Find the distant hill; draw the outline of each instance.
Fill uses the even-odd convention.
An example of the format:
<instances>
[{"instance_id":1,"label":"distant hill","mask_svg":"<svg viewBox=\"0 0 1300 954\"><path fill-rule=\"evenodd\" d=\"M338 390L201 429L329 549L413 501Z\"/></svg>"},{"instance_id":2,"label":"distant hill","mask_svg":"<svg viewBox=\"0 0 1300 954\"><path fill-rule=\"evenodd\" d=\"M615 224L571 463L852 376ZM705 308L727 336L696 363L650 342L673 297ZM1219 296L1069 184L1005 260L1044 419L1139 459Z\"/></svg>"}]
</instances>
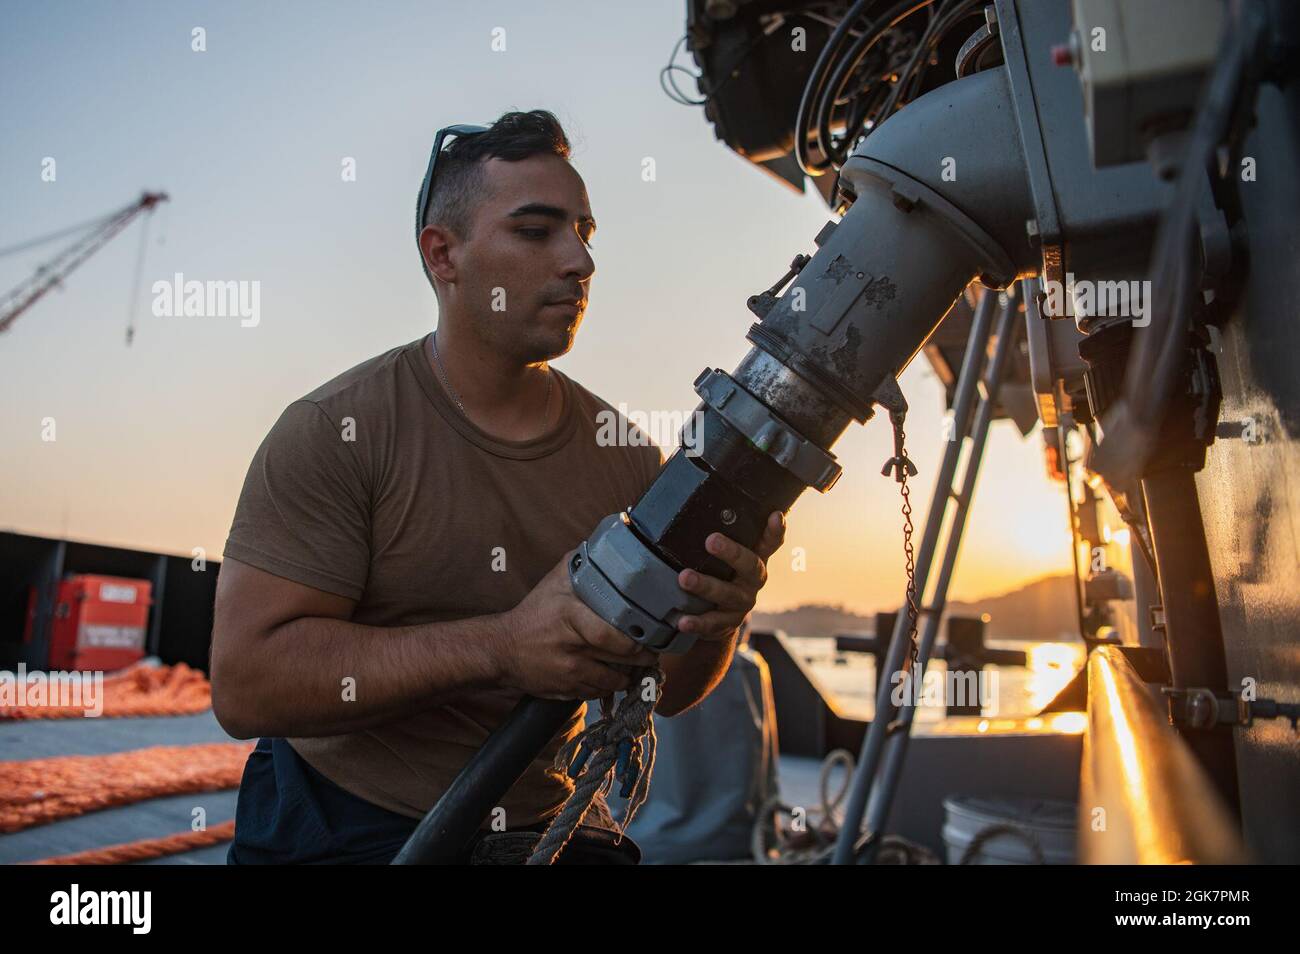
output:
<instances>
[{"instance_id":1,"label":"distant hill","mask_svg":"<svg viewBox=\"0 0 1300 954\"><path fill-rule=\"evenodd\" d=\"M1078 631L1073 581L1068 575L1041 578L1014 591L967 602L950 601L945 615L976 616L987 613L990 617L986 634L988 638L1044 641L1072 638ZM875 627L874 614L866 616L847 611L841 605L805 604L790 610L774 613L754 612L751 623L754 629L780 629L792 636L831 636L838 632L873 632Z\"/></svg>"}]
</instances>

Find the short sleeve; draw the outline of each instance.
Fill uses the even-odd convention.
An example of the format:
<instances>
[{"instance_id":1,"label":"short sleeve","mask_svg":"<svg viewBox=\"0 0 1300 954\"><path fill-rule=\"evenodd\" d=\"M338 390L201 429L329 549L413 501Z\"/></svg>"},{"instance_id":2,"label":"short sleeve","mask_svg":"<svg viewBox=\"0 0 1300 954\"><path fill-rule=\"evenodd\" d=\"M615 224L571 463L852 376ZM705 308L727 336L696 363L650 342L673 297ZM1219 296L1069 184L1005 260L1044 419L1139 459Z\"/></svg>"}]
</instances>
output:
<instances>
[{"instance_id":1,"label":"short sleeve","mask_svg":"<svg viewBox=\"0 0 1300 954\"><path fill-rule=\"evenodd\" d=\"M316 402L300 399L285 410L260 445L249 467L224 552L226 556L284 578L354 600L361 597L368 574L370 554L370 496L355 444L347 441L345 428L336 425Z\"/></svg>"}]
</instances>

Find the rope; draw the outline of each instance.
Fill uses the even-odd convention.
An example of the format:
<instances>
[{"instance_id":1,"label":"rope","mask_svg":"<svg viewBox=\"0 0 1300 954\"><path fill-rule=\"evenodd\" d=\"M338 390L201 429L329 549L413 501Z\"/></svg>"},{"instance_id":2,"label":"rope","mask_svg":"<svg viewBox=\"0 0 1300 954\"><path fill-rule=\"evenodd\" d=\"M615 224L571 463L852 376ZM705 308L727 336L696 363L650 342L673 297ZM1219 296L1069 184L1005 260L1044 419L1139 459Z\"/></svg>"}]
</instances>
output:
<instances>
[{"instance_id":1,"label":"rope","mask_svg":"<svg viewBox=\"0 0 1300 954\"><path fill-rule=\"evenodd\" d=\"M139 296L148 244L149 227L152 220L152 208L142 223L132 294L128 310L128 319L126 331L126 342L128 346L132 343L135 331L135 320L138 308Z\"/></svg>"},{"instance_id":2,"label":"rope","mask_svg":"<svg viewBox=\"0 0 1300 954\"><path fill-rule=\"evenodd\" d=\"M37 865L106 865L135 863L181 853L233 840L235 828L234 819L201 831L186 831L163 837L109 846L27 863Z\"/></svg>"},{"instance_id":3,"label":"rope","mask_svg":"<svg viewBox=\"0 0 1300 954\"><path fill-rule=\"evenodd\" d=\"M763 804L752 832L751 849L754 862L765 865L811 865L828 863L833 855L842 821L836 813L849 790L854 771L855 759L850 751L837 749L828 754L822 763L819 774L820 805L813 809L817 821L809 823L806 831L791 833L782 829L777 820L778 815L789 816L794 810L775 796ZM931 865L940 863L938 857L925 847L894 835L883 835L876 850L876 864ZM838 766L844 768L843 781L833 796L829 792L830 775ZM856 850L859 855L877 839L873 837L860 840Z\"/></svg>"},{"instance_id":4,"label":"rope","mask_svg":"<svg viewBox=\"0 0 1300 954\"><path fill-rule=\"evenodd\" d=\"M645 678L654 678L655 686L648 700L644 692L627 691L615 706L611 696L601 700L601 718L563 746L556 755L554 768L576 779L575 789L546 829L526 864L532 865L552 865L598 797L608 794L616 777L623 784L619 796L628 799L627 809L616 829L620 839L648 795L657 741L653 721L653 711L658 701L664 677L663 671L655 667L633 670L633 686L642 685Z\"/></svg>"},{"instance_id":5,"label":"rope","mask_svg":"<svg viewBox=\"0 0 1300 954\"><path fill-rule=\"evenodd\" d=\"M97 810L162 796L238 788L252 743L241 742L154 747L109 755L69 756L0 763L0 833L8 833Z\"/></svg>"},{"instance_id":6,"label":"rope","mask_svg":"<svg viewBox=\"0 0 1300 954\"><path fill-rule=\"evenodd\" d=\"M211 708L210 684L202 672L182 663L172 666L136 666L103 679L103 709L101 717L141 717L186 715L201 713ZM24 706L0 704L0 721L10 720L60 719L86 717L86 706L28 705Z\"/></svg>"},{"instance_id":7,"label":"rope","mask_svg":"<svg viewBox=\"0 0 1300 954\"><path fill-rule=\"evenodd\" d=\"M997 837L1005 835L1016 837L1028 845L1034 857L1036 864L1047 865L1044 853L1035 835L1030 831L1011 823L994 823L980 830L966 848L959 862L962 866L972 864L980 854L985 844Z\"/></svg>"},{"instance_id":8,"label":"rope","mask_svg":"<svg viewBox=\"0 0 1300 954\"><path fill-rule=\"evenodd\" d=\"M794 808L783 803L778 795L771 796L760 809L751 836L751 853L758 864L819 864L833 853L839 825L835 812L849 791L855 761L851 752L838 748L827 755L819 769L819 789L820 805L813 809L817 821L810 821L806 831L792 834L782 829L776 820L779 815L790 816ZM828 786L831 773L837 767L844 767L843 780L835 794L831 797Z\"/></svg>"}]
</instances>

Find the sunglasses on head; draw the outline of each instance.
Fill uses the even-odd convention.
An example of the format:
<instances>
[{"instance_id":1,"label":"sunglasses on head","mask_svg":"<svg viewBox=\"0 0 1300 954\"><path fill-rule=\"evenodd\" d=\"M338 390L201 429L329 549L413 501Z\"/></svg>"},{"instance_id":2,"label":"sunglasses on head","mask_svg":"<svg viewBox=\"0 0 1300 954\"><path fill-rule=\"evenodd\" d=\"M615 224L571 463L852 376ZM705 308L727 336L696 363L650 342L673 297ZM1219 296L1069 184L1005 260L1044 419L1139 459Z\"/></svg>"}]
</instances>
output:
<instances>
[{"instance_id":1,"label":"sunglasses on head","mask_svg":"<svg viewBox=\"0 0 1300 954\"><path fill-rule=\"evenodd\" d=\"M478 134L490 131L488 126L469 124L456 124L439 129L436 133L431 154L418 201L415 228L417 243L422 230L432 189L434 173L437 161L447 138ZM421 253L422 266L424 261ZM424 266L427 274L427 266Z\"/></svg>"}]
</instances>

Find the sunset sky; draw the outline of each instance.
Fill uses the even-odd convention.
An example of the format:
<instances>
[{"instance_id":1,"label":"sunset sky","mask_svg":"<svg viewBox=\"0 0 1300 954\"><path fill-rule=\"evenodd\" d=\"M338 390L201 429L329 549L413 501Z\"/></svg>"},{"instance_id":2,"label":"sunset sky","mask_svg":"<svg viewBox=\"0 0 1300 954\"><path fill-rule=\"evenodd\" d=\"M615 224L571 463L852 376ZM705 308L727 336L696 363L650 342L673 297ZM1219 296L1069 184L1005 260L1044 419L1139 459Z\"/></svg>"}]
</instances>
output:
<instances>
[{"instance_id":1,"label":"sunset sky","mask_svg":"<svg viewBox=\"0 0 1300 954\"><path fill-rule=\"evenodd\" d=\"M94 218L134 201L144 189L167 190L173 200L152 218L132 347L123 342L142 227L136 222L1 336L0 529L181 553L200 547L219 556L253 450L286 404L359 361L416 338L437 325L436 305L411 240L412 211L435 128L455 122L485 122L510 109L550 108L567 127L598 223L591 303L573 351L554 364L612 404L647 410L690 410L698 402L690 384L705 365L731 371L748 349L746 297L772 284L830 216L820 198L785 190L717 142L700 109L674 104L659 89L658 74L684 28L683 2L652 3L50 3L0 11L0 110L5 148L0 154L0 248ZM835 448L845 475L827 496L808 491L790 515L786 551L774 558L760 610L824 601L865 612L897 603L903 589L898 487L879 470L893 450L886 419L852 428ZM1070 566L1064 490L1045 479L1039 435L1022 440L1010 423L995 424L952 595L960 599L1006 590ZM195 280L261 281L259 326L242 328L238 318L158 318L150 314L151 284L179 272ZM918 519L928 504L942 443L943 391L920 359L904 375ZM64 246L59 242L0 260L0 285L7 291ZM793 546L807 550L807 571L790 569ZM341 181L344 158L356 159L356 182ZM57 160L57 181L40 178L46 156ZM42 441L42 419L56 420L57 441ZM206 52L191 50L193 28L206 30ZM495 27L505 28L506 51L490 47ZM645 157L655 159L656 181L642 181Z\"/></svg>"}]
</instances>

